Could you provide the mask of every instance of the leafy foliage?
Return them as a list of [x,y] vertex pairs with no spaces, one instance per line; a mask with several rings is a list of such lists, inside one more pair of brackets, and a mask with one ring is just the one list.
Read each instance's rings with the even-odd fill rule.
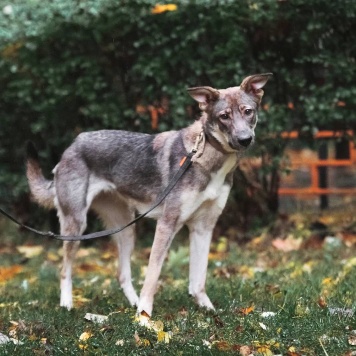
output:
[[[160,113],[158,129],[163,130],[182,127],[192,121],[196,110],[185,91],[187,86],[208,85],[223,87],[238,85],[245,75],[260,72],[274,72],[274,80],[267,88],[258,129],[259,142],[257,146],[270,157],[277,158],[283,154],[283,143],[266,135],[292,129],[300,130],[308,137],[316,130],[323,128],[340,129],[355,127],[354,111],[356,102],[355,71],[356,43],[350,35],[355,28],[356,2],[348,0],[329,2],[314,0],[281,1],[271,0],[216,1],[201,0],[179,2],[174,10],[155,14],[151,12],[157,3],[152,0],[117,1],[113,0],[60,0],[28,1],[14,0],[10,3],[0,0],[0,85],[2,89],[0,108],[2,114],[0,126],[1,202],[7,203],[21,197],[26,188],[22,165],[24,141],[30,139],[37,143],[48,173],[53,168],[63,150],[80,131],[104,128],[152,131],[149,111],[137,111],[138,106],[166,107]],[[266,160],[265,177],[268,181],[271,170],[275,173],[279,171],[278,158],[272,166],[272,160]]]

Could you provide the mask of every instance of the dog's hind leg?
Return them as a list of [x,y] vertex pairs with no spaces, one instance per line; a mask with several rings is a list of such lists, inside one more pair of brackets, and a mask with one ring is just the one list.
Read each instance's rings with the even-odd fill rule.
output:
[[[131,256],[134,248],[135,240],[135,226],[130,226],[123,231],[114,235],[113,238],[117,246],[119,258],[118,263],[117,279],[125,295],[132,306],[138,304],[138,296],[132,284],[131,265]],[[113,199],[113,195],[109,194],[101,194],[93,203],[93,208],[98,214],[105,224],[106,228],[110,229],[125,225],[134,219],[134,211],[129,208],[126,203],[118,199]]]
[[[86,227],[87,217],[87,213],[90,203],[87,199],[88,185],[88,180],[89,174],[86,166],[82,161],[69,160],[63,159],[57,167],[55,171],[56,197],[55,202],[60,223],[61,231],[61,235],[66,236],[77,236],[82,234]],[[60,305],[69,309],[73,308],[72,285],[72,272],[74,259],[80,243],[79,241],[65,241],[63,245],[63,263],[61,273],[61,277],[60,286],[61,290]]]
[[[60,290],[61,288],[60,306],[67,308],[69,310],[73,307],[72,286],[72,271],[74,259],[77,251],[79,247],[80,243],[79,241],[64,241],[63,246],[63,263],[61,273]],[[68,215],[65,218],[60,216],[61,230],[61,235],[81,235],[85,229],[86,225],[86,211],[85,214],[80,220]]]

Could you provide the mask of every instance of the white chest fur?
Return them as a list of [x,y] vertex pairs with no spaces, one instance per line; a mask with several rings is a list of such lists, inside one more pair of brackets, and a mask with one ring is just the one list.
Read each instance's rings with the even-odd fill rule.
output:
[[195,192],[189,191],[183,192],[181,199],[181,220],[184,221],[194,214],[204,202],[208,201],[212,201],[216,200],[218,207],[222,209],[224,206],[228,195],[230,191],[230,186],[224,183],[227,175],[234,167],[236,163],[236,155],[231,155],[224,163],[222,167],[215,173],[211,173],[209,182],[207,186],[203,191],[199,191]]

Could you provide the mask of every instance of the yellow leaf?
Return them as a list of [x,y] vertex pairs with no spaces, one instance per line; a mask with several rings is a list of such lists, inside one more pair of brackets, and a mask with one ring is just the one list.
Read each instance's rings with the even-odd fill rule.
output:
[[154,331],[159,332],[163,331],[164,326],[162,321],[158,320],[159,321],[153,321],[151,322],[151,326]]
[[170,332],[158,331],[157,334],[157,338],[158,342],[160,342],[169,343],[171,338],[172,338],[172,333]]
[[60,256],[57,254],[53,252],[48,252],[47,255],[47,260],[53,262],[58,262],[60,260]]
[[82,341],[86,341],[94,335],[90,332],[84,332],[80,335],[79,340]]
[[37,256],[41,254],[44,250],[42,246],[29,246],[23,245],[25,246],[19,246],[18,245],[17,250],[27,258],[29,258],[29,259]]
[[178,7],[177,6],[176,4],[169,4],[163,5],[157,4],[151,11],[152,14],[158,14],[163,13],[169,11],[176,11]]
[[265,346],[261,346],[263,347],[258,347],[257,350],[257,355],[266,356],[273,356],[273,352],[267,347]]
[[242,265],[238,270],[239,274],[244,278],[249,279],[253,278],[255,274],[255,270],[252,268],[246,265]]
[[88,347],[88,345],[86,344],[79,344],[79,348],[82,350],[86,350]]
[[333,284],[333,279],[331,277],[327,277],[322,280],[322,285],[325,286],[331,286],[329,285]]
[[224,253],[228,251],[228,239],[225,237],[220,237],[218,243],[216,247],[216,252],[220,253]]
[[141,342],[143,346],[150,346],[150,341],[147,339],[141,339]]

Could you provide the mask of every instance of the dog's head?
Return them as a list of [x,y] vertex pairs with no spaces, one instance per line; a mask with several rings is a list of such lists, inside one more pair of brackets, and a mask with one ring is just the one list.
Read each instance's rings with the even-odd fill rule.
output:
[[206,123],[205,127],[207,136],[217,141],[226,152],[233,152],[245,149],[253,143],[255,134],[254,131],[258,118],[257,113],[263,94],[262,89],[272,75],[271,73],[251,75],[247,77],[242,81],[241,86],[218,90],[208,86],[198,87],[188,89],[189,94],[199,103],[199,106],[206,118]]

